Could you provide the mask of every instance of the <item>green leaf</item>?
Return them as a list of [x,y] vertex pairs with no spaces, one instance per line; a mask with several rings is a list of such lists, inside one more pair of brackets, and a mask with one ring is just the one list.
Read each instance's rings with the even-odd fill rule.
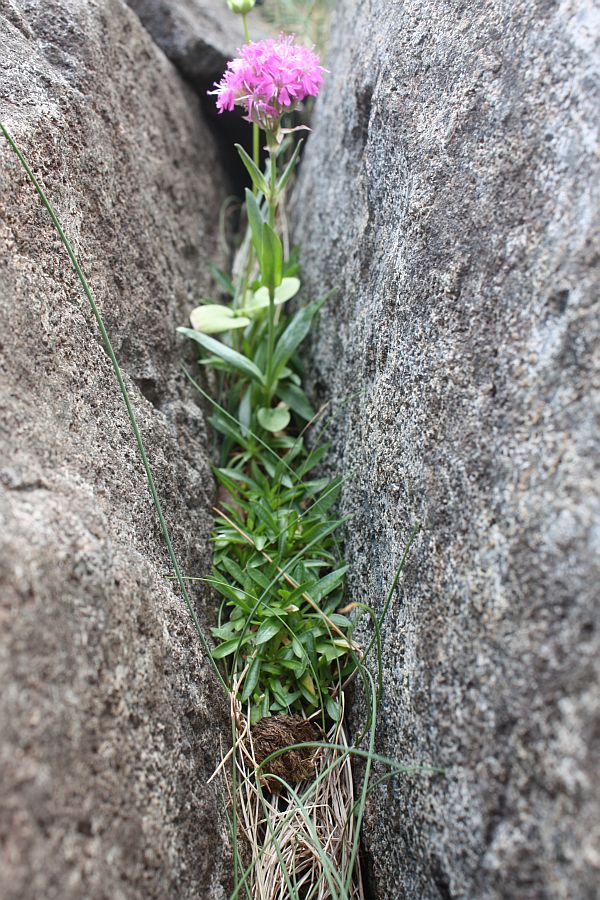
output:
[[221,644],[213,650],[211,655],[215,659],[220,659],[225,657],[234,653],[240,645],[248,642],[245,638],[241,643],[239,638],[234,638]]
[[254,637],[256,645],[259,645],[267,642],[277,635],[281,629],[281,624],[276,618],[267,618],[260,626]]
[[307,335],[314,317],[326,301],[326,296],[315,301],[308,306],[298,311],[280,337],[275,348],[273,356],[273,367],[274,379],[280,376],[281,371],[297,348]]
[[264,375],[256,365],[246,357],[219,341],[201,333],[188,328],[179,327],[177,331],[194,340],[210,352],[221,358],[233,368],[239,371],[257,381],[262,385],[264,384]]
[[[270,702],[270,693],[267,687],[261,704],[259,715],[259,719],[265,717],[269,716]],[[256,725],[256,720],[251,723]]]
[[348,648],[343,648],[337,647],[333,644],[319,641],[317,644],[317,652],[325,658],[328,663],[347,654]]
[[281,431],[286,428],[289,423],[291,418],[289,408],[283,405],[280,405],[274,408],[261,407],[258,409],[257,416],[259,424],[266,430],[273,433]]
[[267,578],[260,569],[251,566],[246,569],[249,578],[258,585],[264,591],[269,590],[271,579]]
[[299,247],[295,245],[290,250],[287,260],[284,261],[284,275],[289,276],[294,276],[300,271],[299,258]]
[[261,279],[264,286],[271,294],[281,283],[282,279],[283,259],[283,254],[282,245],[279,237],[271,226],[267,223],[263,222],[262,229],[260,250],[258,253],[261,269]]
[[[300,288],[301,283],[299,279],[294,277],[283,278],[281,283],[275,290],[275,295],[274,300],[276,306],[284,303],[295,296]],[[267,287],[262,287],[252,294],[249,291],[249,296],[244,306],[241,310],[242,313],[250,315],[269,306],[269,293]]]
[[331,447],[331,442],[326,442],[313,448],[303,463],[301,463],[298,469],[297,474],[302,478],[310,471],[318,465],[318,464]]
[[282,400],[295,412],[308,422],[314,417],[315,413],[307,397],[303,390],[294,384],[284,383],[280,383],[276,390],[277,396]]
[[238,409],[238,418],[242,433],[245,438],[249,434],[251,419],[251,395],[252,393],[250,385],[242,394]]
[[190,315],[190,320],[194,329],[206,334],[219,333],[234,329],[243,328],[252,323],[248,317],[236,315],[236,312],[228,307],[218,304],[211,304],[195,307]]
[[279,662],[282,667],[293,672],[296,677],[302,676],[306,668],[306,662],[294,659],[280,659]]
[[332,613],[329,617],[332,622],[340,628],[345,629],[352,629],[353,625],[352,621],[346,616],[339,613]]
[[211,628],[211,632],[214,637],[219,639],[222,641],[230,640],[235,632],[235,623],[229,621],[224,625],[217,627]]
[[336,502],[340,494],[343,483],[343,476],[338,476],[330,482],[328,486],[321,494],[312,507],[312,512],[317,512],[321,515],[328,511]]
[[339,721],[340,714],[340,710],[339,703],[334,700],[328,692],[325,696],[325,704],[326,710],[331,719],[335,722]]
[[257,656],[253,661],[244,680],[243,690],[240,698],[241,702],[246,702],[254,691],[259,680],[261,665],[261,659]]
[[266,196],[268,192],[268,186],[265,178],[263,174],[257,167],[252,159],[240,144],[235,143],[235,147],[245,167],[249,174],[253,184],[258,191],[262,192]]
[[222,566],[233,579],[247,592],[247,583],[244,573],[235,561],[229,557],[225,557],[222,562]]
[[216,477],[224,483],[226,483],[224,479],[229,479],[243,483],[248,485],[258,491],[258,486],[254,480],[244,472],[241,472],[236,469],[223,467],[219,468],[215,467],[213,470]]
[[222,271],[212,263],[209,263],[209,270],[214,280],[223,291],[233,297],[235,296],[235,288],[232,281],[227,274]]
[[216,413],[208,419],[209,421],[218,432],[232,439],[233,443],[240,444],[244,447],[248,446],[245,436],[241,433],[236,424],[227,419],[218,413]]
[[243,605],[245,601],[245,594],[238,589],[233,587],[223,580],[222,575],[220,578],[216,577],[210,577],[206,579],[208,584],[212,584],[216,591],[236,605]]
[[316,693],[313,680],[310,674],[307,671],[299,682],[299,686],[303,694],[308,701],[313,703],[316,699]]
[[342,581],[349,567],[348,565],[344,565],[333,572],[329,573],[319,580],[310,590],[311,598],[315,601],[321,600],[335,589]]
[[285,187],[296,165],[300,151],[304,141],[301,138],[298,142],[290,159],[277,184],[277,194],[281,193]]
[[277,679],[273,678],[269,680],[269,686],[273,695],[282,708],[286,708],[288,705],[287,692],[283,688],[280,682]]
[[252,240],[259,262],[261,258],[262,238],[262,230],[263,220],[259,205],[252,192],[247,187],[245,190],[246,208],[249,226],[250,225]]

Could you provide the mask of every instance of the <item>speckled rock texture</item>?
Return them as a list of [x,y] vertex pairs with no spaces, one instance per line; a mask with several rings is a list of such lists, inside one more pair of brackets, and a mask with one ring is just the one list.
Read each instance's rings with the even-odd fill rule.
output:
[[[0,804],[0,895],[6,900],[105,900],[225,897],[229,863],[217,789],[205,784],[219,758],[219,734],[226,723],[225,709],[180,596],[167,579],[170,569],[123,403],[87,303],[51,223],[4,139],[0,137]],[[198,102],[125,4],[117,0],[0,1],[0,113],[47,189],[88,275],[125,374],[185,575],[207,574],[212,484],[205,447],[204,418],[181,373],[182,348],[174,330],[207,287],[206,260],[216,257],[219,203],[229,190],[212,137],[200,119]],[[203,620],[210,615],[201,589],[194,591]]]
[[[225,68],[227,60],[235,55],[235,50],[245,41],[241,16],[230,11],[225,0],[125,0],[136,13],[155,41],[186,78],[204,90],[220,77]],[[251,21],[254,28],[256,16]]]
[[332,401],[335,462],[347,478],[341,511],[354,513],[347,534],[352,596],[380,608],[414,522],[423,528],[384,632],[385,683],[377,749],[409,763],[445,767],[445,775],[421,773],[393,779],[372,795],[366,823],[365,846],[374,898],[401,898],[598,898],[600,879],[599,415],[599,217],[600,7],[591,0],[444,3],[437,0],[341,0],[333,25],[327,85],[319,100],[296,194],[294,217],[310,294],[338,286],[316,333],[309,367],[316,392]]

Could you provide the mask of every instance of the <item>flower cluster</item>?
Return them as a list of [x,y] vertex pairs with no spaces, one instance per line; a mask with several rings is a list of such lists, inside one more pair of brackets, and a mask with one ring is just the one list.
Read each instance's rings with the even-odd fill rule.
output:
[[246,111],[247,120],[254,122],[267,131],[275,131],[283,113],[292,111],[307,96],[316,96],[322,83],[324,70],[317,55],[311,49],[294,44],[294,36],[281,36],[278,40],[270,39],[246,44],[239,51],[240,57],[230,61],[222,79],[211,93],[217,96],[217,108],[220,113],[233,110],[235,105],[242,106]]

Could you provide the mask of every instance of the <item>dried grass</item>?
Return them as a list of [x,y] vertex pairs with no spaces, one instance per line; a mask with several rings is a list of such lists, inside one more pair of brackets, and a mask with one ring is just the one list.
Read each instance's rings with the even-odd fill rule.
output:
[[355,836],[354,793],[350,754],[343,752],[348,745],[342,717],[328,732],[325,741],[337,747],[314,748],[311,752],[312,777],[291,785],[274,773],[276,766],[265,763],[265,774],[261,770],[253,734],[234,691],[230,694],[231,712],[237,735],[235,745],[223,759],[217,772],[233,757],[236,777],[230,773],[226,779],[230,808],[236,805],[238,851],[245,867],[245,884],[239,892],[256,900],[289,900],[294,897],[315,900],[364,900],[358,856],[351,872],[352,847]]

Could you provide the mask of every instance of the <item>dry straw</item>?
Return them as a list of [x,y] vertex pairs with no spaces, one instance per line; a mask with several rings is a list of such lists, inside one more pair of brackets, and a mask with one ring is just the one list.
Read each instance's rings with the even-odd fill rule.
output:
[[[364,900],[359,859],[352,851],[355,840],[355,803],[350,751],[344,726],[343,705],[340,720],[331,727],[322,746],[293,745],[296,749],[285,752],[285,744],[280,747],[279,755],[263,757],[262,734],[250,726],[238,700],[239,683],[230,695],[231,713],[237,736],[234,745],[222,761],[215,775],[225,768],[225,762],[232,761],[232,769],[225,778],[231,813],[235,804],[238,846],[244,871],[232,896],[249,896],[255,900],[287,900],[295,896],[323,900],[342,897],[348,900]],[[302,780],[291,784],[292,777],[299,772],[290,758],[294,752],[302,754],[307,766]],[[286,767],[290,782],[281,776]],[[279,760],[285,760],[284,766],[276,766]]]

